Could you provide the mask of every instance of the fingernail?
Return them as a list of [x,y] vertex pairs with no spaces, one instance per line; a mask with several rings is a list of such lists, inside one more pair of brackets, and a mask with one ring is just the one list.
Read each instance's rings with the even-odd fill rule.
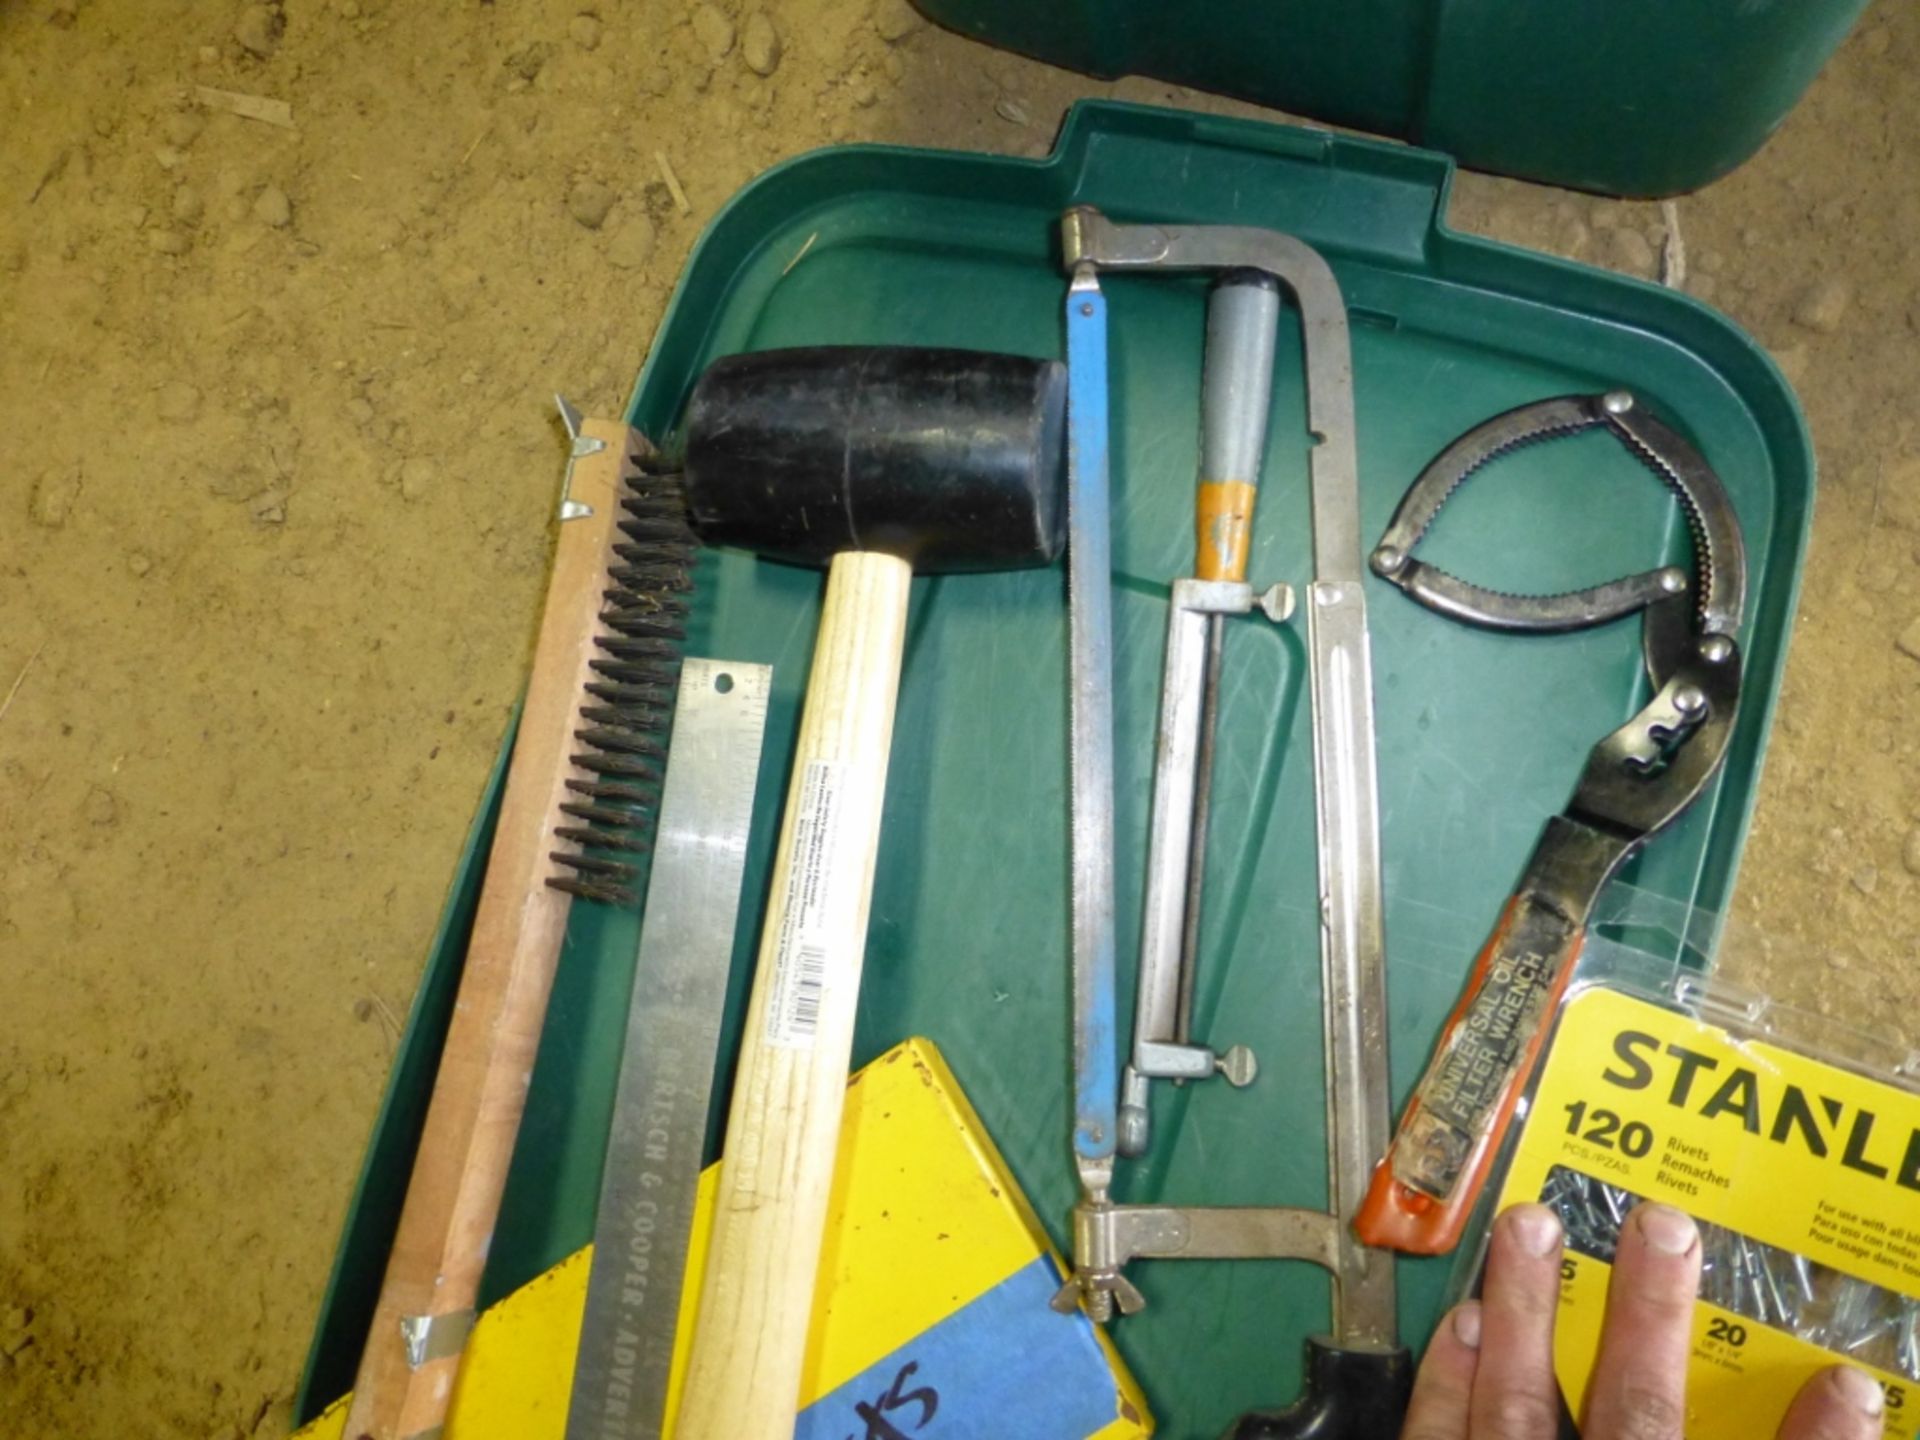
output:
[[1469,1301],[1458,1306],[1453,1313],[1452,1326],[1456,1338],[1469,1349],[1478,1349],[1481,1341],[1482,1325],[1481,1307],[1478,1302]]
[[1692,1218],[1679,1210],[1662,1204],[1646,1203],[1635,1209],[1636,1222],[1642,1236],[1652,1248],[1666,1254],[1677,1256],[1689,1253],[1698,1241],[1698,1230]]
[[1862,1371],[1851,1367],[1839,1367],[1833,1373],[1833,1385],[1846,1402],[1869,1418],[1879,1418],[1884,1410],[1885,1396],[1878,1382]]
[[1508,1213],[1507,1223],[1511,1232],[1525,1252],[1536,1257],[1546,1257],[1557,1251],[1561,1243],[1562,1229],[1557,1216],[1548,1208],[1538,1205],[1518,1206]]

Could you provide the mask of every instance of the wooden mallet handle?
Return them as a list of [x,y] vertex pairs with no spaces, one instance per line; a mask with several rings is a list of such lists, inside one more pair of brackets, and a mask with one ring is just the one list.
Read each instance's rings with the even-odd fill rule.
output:
[[685,1389],[674,1433],[682,1440],[788,1440],[792,1435],[851,1052],[908,605],[910,566],[892,555],[849,552],[832,559],[729,1116],[720,1191]]
[[741,546],[771,558],[830,568],[727,1130],[720,1193],[676,1434],[682,1440],[788,1440],[792,1436],[849,1066],[912,573],[1049,565],[1063,543],[1064,372],[1055,362],[969,351],[879,347],[821,347],[730,356],[711,365],[687,403],[684,483],[695,530],[710,543]]

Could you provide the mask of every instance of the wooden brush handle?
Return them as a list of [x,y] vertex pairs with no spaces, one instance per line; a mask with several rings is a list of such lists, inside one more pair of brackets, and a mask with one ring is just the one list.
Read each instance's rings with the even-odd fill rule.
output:
[[726,1136],[720,1190],[684,1393],[674,1431],[679,1440],[791,1440],[850,1059],[908,605],[910,566],[877,553],[843,553],[832,561],[800,730]]
[[[528,1089],[569,908],[569,896],[545,885],[555,868],[548,852],[571,847],[554,837],[587,681],[618,515],[621,466],[636,437],[621,424],[587,420],[581,432],[604,442],[604,450],[573,462],[569,495],[592,513],[562,522],[524,705],[455,1006],[400,1221],[358,1374],[344,1434],[352,1440],[407,1440],[437,1429],[446,1414],[460,1358],[462,1321],[475,1305]],[[429,1323],[425,1361],[414,1364],[402,1326]]]

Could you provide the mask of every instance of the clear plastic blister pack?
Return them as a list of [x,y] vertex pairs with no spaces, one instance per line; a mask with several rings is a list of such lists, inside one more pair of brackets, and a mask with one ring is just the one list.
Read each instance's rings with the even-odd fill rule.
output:
[[[1702,1250],[1701,1299],[1746,1321],[1778,1329],[1839,1356],[1920,1382],[1920,1299],[1872,1283],[1783,1248],[1771,1246],[1721,1225],[1700,1224]],[[1568,1167],[1554,1167],[1539,1198],[1560,1216],[1570,1252],[1611,1263],[1621,1227],[1642,1197]]]
[[1455,1280],[1462,1294],[1478,1285],[1487,1225],[1498,1209],[1530,1199],[1550,1205],[1566,1227],[1555,1365],[1570,1414],[1578,1416],[1597,1349],[1617,1237],[1635,1205],[1654,1199],[1689,1212],[1700,1226],[1703,1258],[1689,1394],[1688,1440],[1745,1440],[1772,1430],[1806,1377],[1838,1359],[1865,1366],[1882,1381],[1889,1440],[1914,1436],[1920,1417],[1920,1052],[1900,1040],[1798,1010],[1704,973],[1705,956],[1736,960],[1762,937],[1630,886],[1616,885],[1608,894],[1512,1132]]

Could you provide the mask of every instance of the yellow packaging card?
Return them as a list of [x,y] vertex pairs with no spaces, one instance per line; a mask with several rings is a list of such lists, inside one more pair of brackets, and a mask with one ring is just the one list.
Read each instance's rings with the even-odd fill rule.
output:
[[[1920,1297],[1920,1096],[1625,995],[1596,987],[1577,994],[1564,1009],[1502,1188],[1500,1206],[1552,1196],[1560,1184],[1588,1176],[1627,1196],[1662,1201],[1748,1241],[1800,1258],[1836,1282],[1851,1276],[1894,1297]],[[1749,1440],[1773,1433],[1789,1401],[1809,1376],[1842,1357],[1787,1328],[1760,1295],[1734,1309],[1703,1301],[1697,1307],[1686,1433],[1690,1440]],[[1575,1417],[1580,1415],[1599,1340],[1610,1267],[1601,1253],[1582,1253],[1571,1225],[1555,1338],[1559,1380]],[[1875,1370],[1886,1392],[1887,1440],[1910,1440],[1920,1429],[1920,1387],[1893,1356],[1899,1342],[1891,1332],[1875,1352],[1902,1367]]]
[[[931,1041],[912,1038],[878,1058],[850,1080],[795,1435],[797,1440],[844,1440],[845,1435],[1020,1436],[1041,1440],[1133,1440],[1154,1430],[1143,1396],[1103,1332],[1078,1312],[1062,1316],[1046,1304],[1059,1279],[1060,1262],[964,1095]],[[591,1253],[583,1249],[489,1309],[474,1326],[453,1399],[445,1440],[562,1440]],[[720,1167],[701,1176],[670,1394],[676,1402],[694,1318]],[[339,1440],[347,1403],[343,1398],[299,1433],[295,1440]]]

